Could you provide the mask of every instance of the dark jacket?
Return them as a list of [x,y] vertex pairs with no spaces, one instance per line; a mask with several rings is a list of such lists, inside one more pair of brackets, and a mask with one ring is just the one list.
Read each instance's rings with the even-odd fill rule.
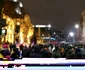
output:
[[61,56],[60,52],[56,51],[54,51],[53,54],[53,58],[60,58]]
[[9,50],[2,50],[1,53],[4,57],[11,55],[10,54]]
[[39,53],[31,53],[29,57],[30,58],[42,58],[42,55]]
[[82,58],[82,54],[80,48],[78,48],[77,50],[76,48],[75,57],[76,58],[81,59]]
[[22,57],[29,57],[29,56],[32,51],[32,49],[30,48],[26,48],[22,50]]
[[45,50],[42,50],[41,53],[43,57],[44,58],[48,58],[52,57],[50,52]]
[[71,59],[74,58],[75,58],[75,52],[74,52],[71,50],[70,50],[66,53],[66,57]]
[[18,59],[20,57],[16,54],[18,53],[13,53],[11,56],[11,58]]

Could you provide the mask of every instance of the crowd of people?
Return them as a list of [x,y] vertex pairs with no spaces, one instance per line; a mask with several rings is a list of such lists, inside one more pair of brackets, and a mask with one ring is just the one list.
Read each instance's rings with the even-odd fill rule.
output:
[[16,59],[21,58],[69,58],[73,59],[78,58],[80,59],[85,58],[85,46],[80,44],[81,45],[73,45],[65,44],[59,45],[45,44],[44,45],[40,44],[39,45],[35,44],[34,45],[32,44],[28,46],[21,44],[17,47],[17,45],[16,44],[12,44],[4,43],[2,46],[2,48],[0,48],[0,58],[12,58]]

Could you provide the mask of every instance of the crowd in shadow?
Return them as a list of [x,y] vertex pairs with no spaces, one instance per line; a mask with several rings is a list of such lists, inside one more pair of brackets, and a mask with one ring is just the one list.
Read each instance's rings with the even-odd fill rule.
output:
[[85,49],[84,45],[70,45],[72,46],[68,45],[63,45],[65,46],[61,45],[62,46],[49,44],[41,45],[43,44],[38,45],[34,44],[36,45],[31,45],[27,46],[22,44],[18,47],[17,48],[16,44],[9,44],[9,45],[6,43],[2,45],[2,48],[0,48],[0,58],[9,58],[7,59],[12,58],[16,59],[23,58],[67,58],[76,59],[80,59],[85,58]]

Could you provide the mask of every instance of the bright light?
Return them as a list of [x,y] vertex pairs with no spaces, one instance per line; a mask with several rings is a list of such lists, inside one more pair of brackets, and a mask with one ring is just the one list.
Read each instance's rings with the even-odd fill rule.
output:
[[10,21],[10,18],[9,18],[6,20]]
[[34,24],[33,27],[35,27]]
[[19,21],[18,23],[17,21],[17,25],[20,25]]
[[56,34],[56,32],[53,33]]
[[73,34],[75,33],[71,32],[68,34],[72,37],[75,35]]
[[77,24],[76,23],[75,28],[79,28],[79,25]]
[[23,5],[21,1],[19,5],[21,7],[23,7]]
[[19,14],[22,14],[20,11]]
[[34,27],[38,27],[43,28],[47,27],[51,28],[51,27],[50,23],[49,25],[37,25]]
[[47,27],[51,28],[51,27],[50,23]]
[[18,13],[20,12],[18,11],[20,11],[17,7],[15,11]]
[[5,30],[2,30],[2,34],[6,33],[5,32]]
[[45,25],[36,25],[36,27],[40,27],[43,28],[47,26]]
[[16,8],[15,11],[19,14],[21,14],[21,12],[19,8]]
[[17,2],[19,0],[13,0],[13,2]]

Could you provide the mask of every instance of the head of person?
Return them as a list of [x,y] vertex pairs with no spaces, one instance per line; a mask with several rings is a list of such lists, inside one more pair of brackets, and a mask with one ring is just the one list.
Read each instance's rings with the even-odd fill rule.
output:
[[60,53],[64,53],[65,52],[64,48],[60,48]]
[[8,50],[9,46],[8,48],[8,44],[3,44],[2,48],[3,46],[3,50]]
[[39,53],[41,50],[39,46],[35,46],[34,48],[34,52],[37,53]]

